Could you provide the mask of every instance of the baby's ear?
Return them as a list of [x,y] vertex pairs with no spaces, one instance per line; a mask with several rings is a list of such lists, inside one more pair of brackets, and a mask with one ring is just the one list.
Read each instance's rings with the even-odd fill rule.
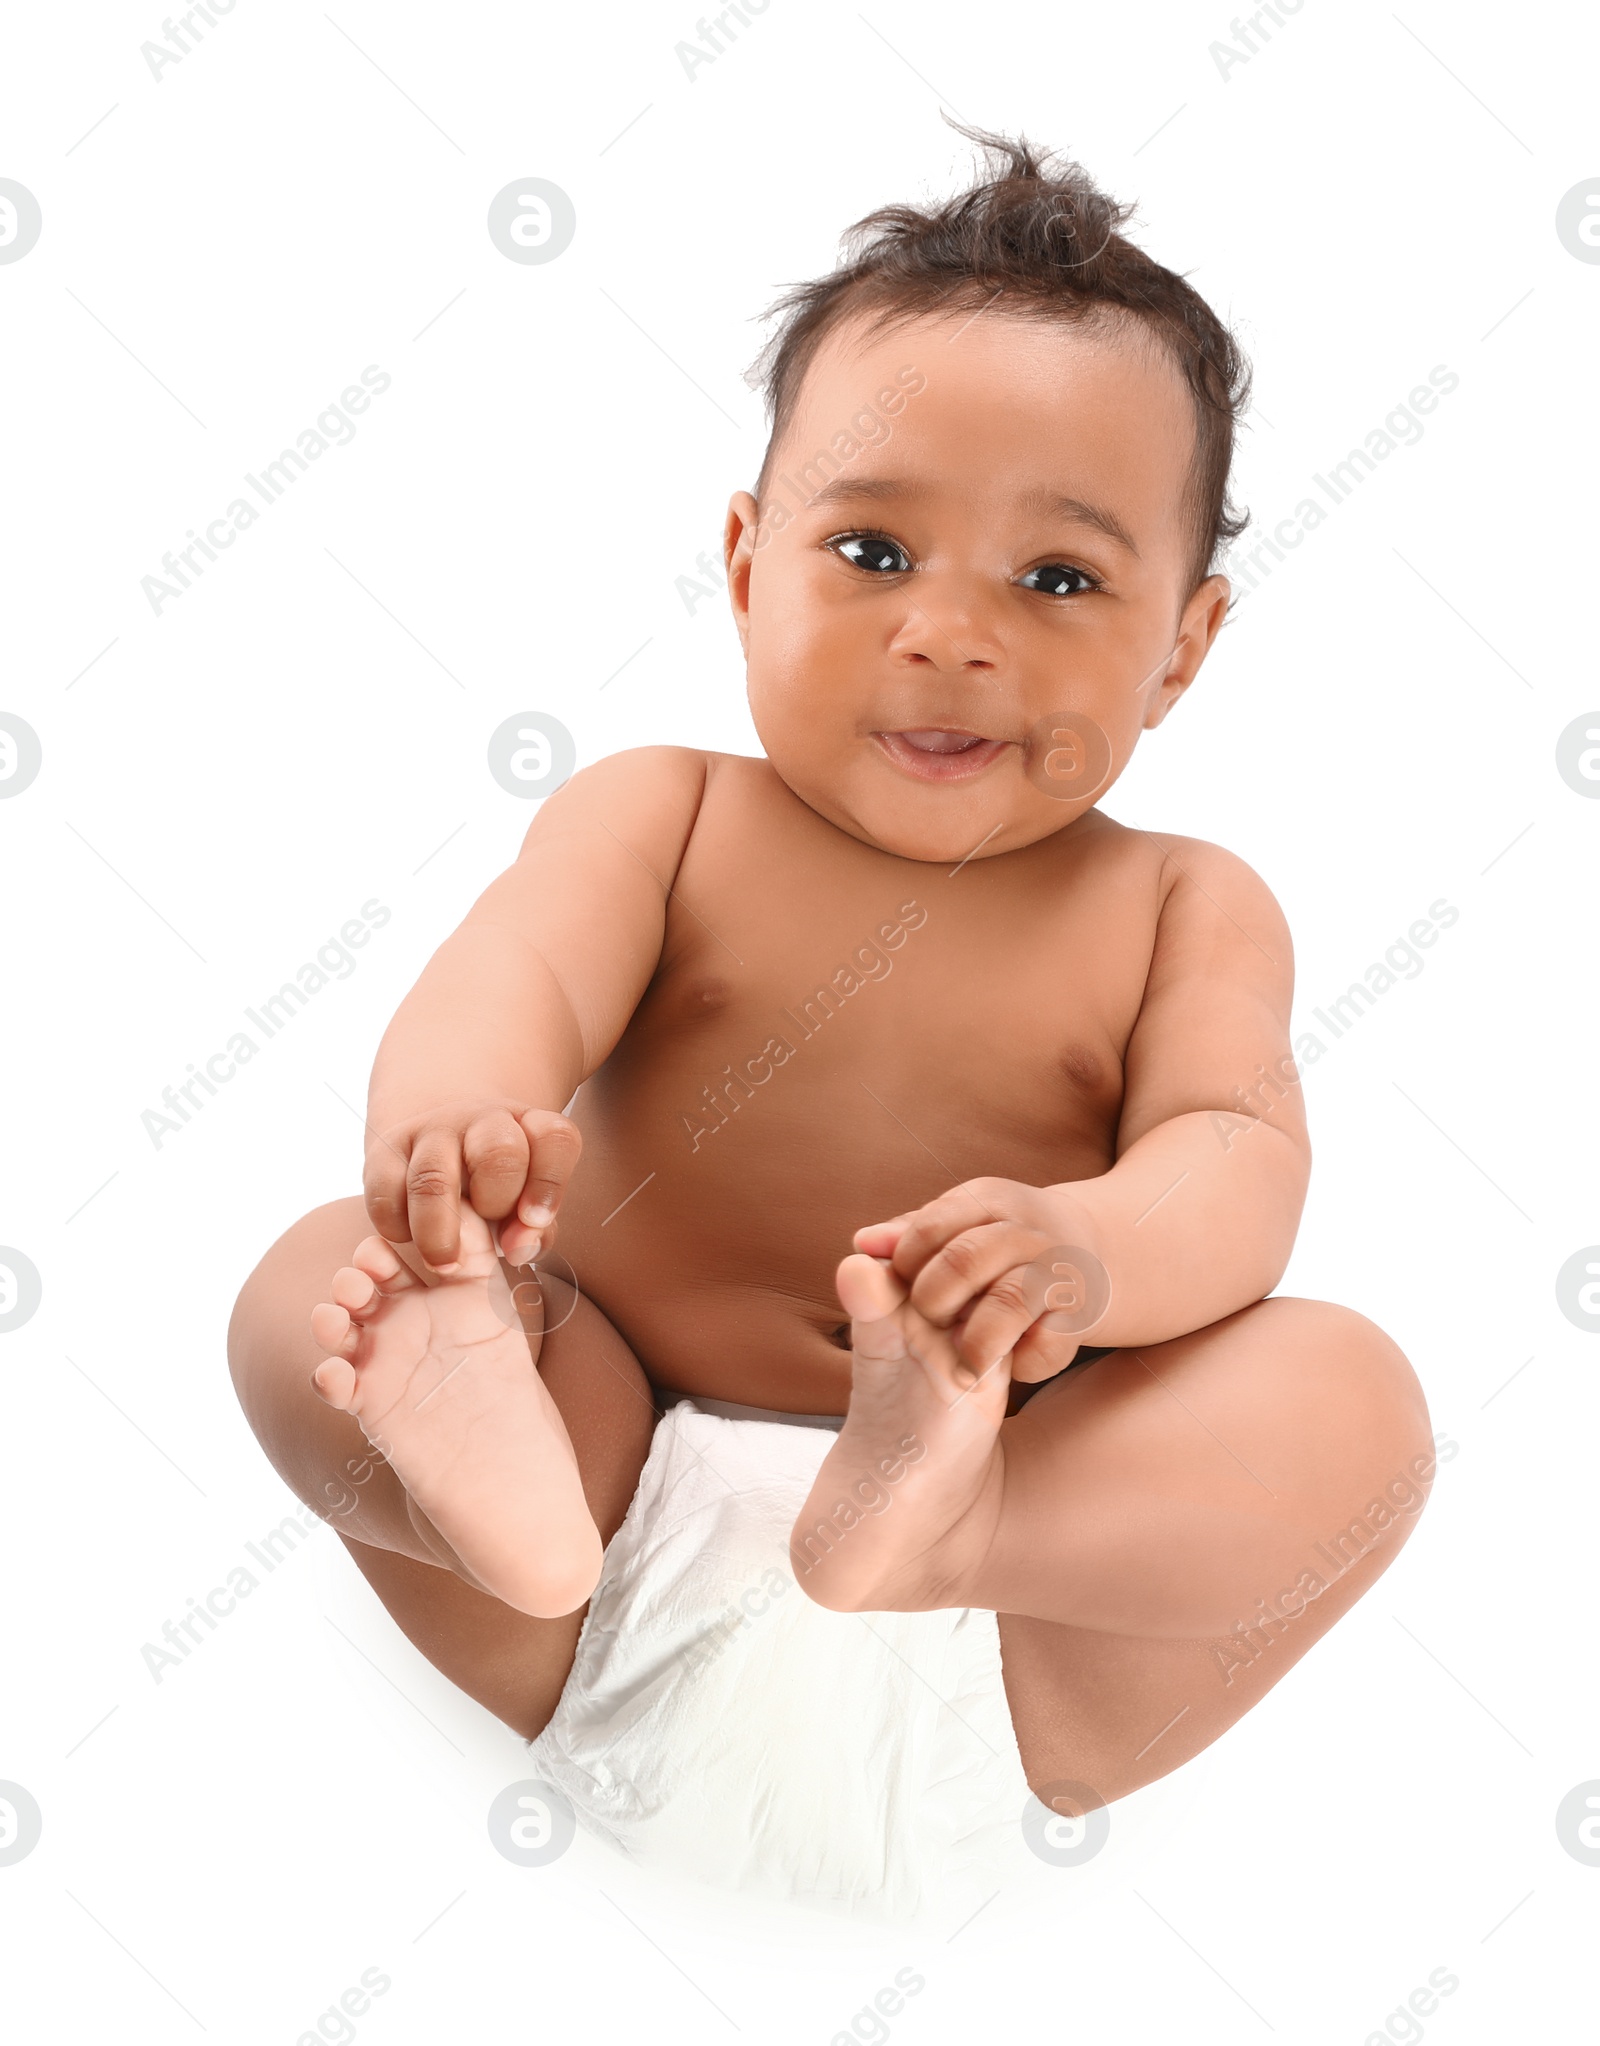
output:
[[1172,708],[1187,688],[1187,681],[1168,677],[1151,695],[1147,703],[1142,723],[1143,730],[1154,730],[1162,724]]
[[1148,694],[1141,726],[1148,731],[1160,725],[1195,677],[1226,618],[1231,587],[1225,576],[1213,575],[1206,578],[1185,605],[1179,621],[1177,642],[1163,666],[1160,682]]
[[730,498],[724,529],[724,551],[729,594],[735,621],[742,643],[747,650],[751,568],[762,539],[759,529],[759,510],[756,499],[747,491],[738,491]]

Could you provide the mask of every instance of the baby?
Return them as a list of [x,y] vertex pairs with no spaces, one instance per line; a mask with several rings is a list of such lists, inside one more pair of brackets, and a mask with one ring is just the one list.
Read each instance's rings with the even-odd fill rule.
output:
[[1282,912],[1256,873],[1218,845],[1120,824],[1098,805],[1189,688],[1228,614],[1229,462],[1250,379],[1231,336],[1195,291],[1118,232],[1132,211],[1030,146],[964,129],[997,157],[987,178],[929,213],[898,205],[858,224],[850,262],[788,294],[765,369],[773,430],[756,488],[730,499],[724,559],[762,757],[648,745],[588,765],[542,804],[518,855],[431,959],[383,1038],[371,1083],[364,1194],[312,1212],[272,1247],[241,1293],[229,1341],[237,1393],[277,1470],[340,1534],[401,1628],[444,1673],[531,1740],[557,1709],[589,1601],[670,1401],[837,1421],[789,1546],[804,1598],[836,1614],[996,1613],[1006,1701],[1028,1783],[1085,1785],[1104,1804],[1170,1771],[1218,1738],[1376,1581],[1414,1525],[1434,1459],[1420,1386],[1394,1342],[1353,1310],[1272,1293],[1290,1257],[1310,1163],[1290,1034],[1292,949]]

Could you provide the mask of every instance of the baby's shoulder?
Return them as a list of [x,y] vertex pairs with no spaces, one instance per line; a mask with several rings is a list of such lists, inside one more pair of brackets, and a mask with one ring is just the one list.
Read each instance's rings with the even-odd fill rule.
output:
[[574,775],[566,786],[599,792],[625,789],[691,796],[698,806],[714,782],[753,773],[770,777],[774,771],[764,758],[755,758],[677,744],[661,743],[629,747],[604,755]]
[[716,756],[700,749],[670,744],[653,744],[626,748],[603,756],[574,773],[545,807],[571,815],[592,808],[608,813],[640,803],[649,811],[681,815],[690,822],[702,802]]
[[577,771],[541,804],[523,842],[524,856],[562,836],[608,833],[659,873],[674,871],[694,830],[710,777],[710,755],[694,748],[671,745],[645,745],[608,754]]
[[771,810],[774,788],[784,788],[768,760],[671,743],[637,745],[605,755],[576,772],[544,805],[545,813],[564,826],[598,821],[637,847],[642,839],[675,866],[708,817],[749,819]]
[[1180,833],[1126,825],[1097,812],[1098,827],[1084,833],[1079,842],[1080,874],[1102,899],[1150,918],[1152,925],[1174,933],[1219,920],[1240,928],[1285,928],[1283,913],[1266,881],[1245,859],[1221,844]]
[[1239,855],[1218,843],[1175,832],[1128,825],[1097,812],[1099,828],[1085,834],[1080,841],[1083,853],[1146,879],[1157,888],[1162,899],[1183,884],[1202,889],[1215,886],[1227,891],[1270,893],[1263,878]]

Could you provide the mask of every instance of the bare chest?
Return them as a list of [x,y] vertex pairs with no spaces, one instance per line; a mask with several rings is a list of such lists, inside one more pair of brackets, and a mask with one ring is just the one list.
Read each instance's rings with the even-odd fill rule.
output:
[[1154,923],[1095,885],[1096,875],[1060,858],[968,863],[957,871],[879,854],[833,829],[782,815],[711,820],[673,883],[662,964],[592,1096],[629,1142],[696,1169],[702,1186],[724,1170],[740,1185],[820,1172],[833,1185],[852,1157],[873,1177],[886,1159],[909,1199],[978,1171],[1057,1180],[1107,1169],[1122,1099],[1122,1054],[1138,1010]]

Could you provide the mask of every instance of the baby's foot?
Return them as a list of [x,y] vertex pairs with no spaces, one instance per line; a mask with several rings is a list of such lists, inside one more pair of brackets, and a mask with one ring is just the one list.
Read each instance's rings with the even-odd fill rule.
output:
[[575,1611],[587,1599],[599,1575],[603,1547],[583,1496],[576,1460],[562,1419],[540,1378],[484,1219],[463,1206],[459,1264],[445,1277],[376,1235],[366,1238],[331,1283],[332,1299],[313,1310],[312,1334],[329,1354],[313,1372],[313,1386],[327,1403],[352,1414],[399,1477],[413,1502],[480,1586],[521,1612],[546,1618]]
[[906,1289],[886,1263],[857,1253],[843,1260],[836,1275],[841,1302],[852,1316],[853,1373],[849,1413],[791,1533],[791,1560],[801,1587],[818,1603],[838,1611],[925,1610],[969,1603],[960,1592],[986,1553],[999,1513],[1003,1470],[997,1437],[1007,1402],[1009,1371],[1006,1359],[975,1383],[948,1332],[929,1323],[907,1302]]

